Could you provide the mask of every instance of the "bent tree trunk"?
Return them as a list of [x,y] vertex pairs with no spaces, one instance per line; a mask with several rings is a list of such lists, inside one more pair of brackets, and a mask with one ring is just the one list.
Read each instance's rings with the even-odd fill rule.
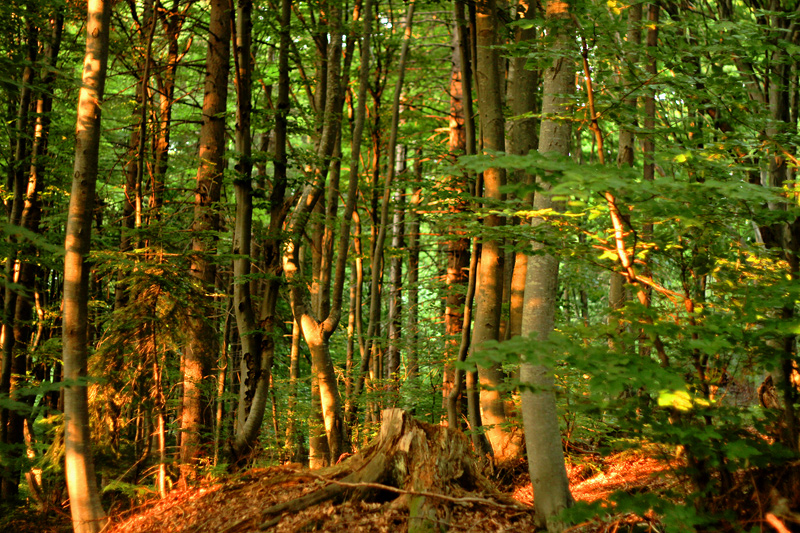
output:
[[73,528],[76,533],[95,533],[103,529],[106,521],[98,492],[93,461],[91,453],[86,375],[88,348],[87,334],[89,271],[86,261],[90,248],[90,236],[98,167],[101,113],[109,45],[110,2],[106,0],[89,0],[88,5],[86,50],[82,84],[79,96],[74,171],[66,232],[63,310],[63,349],[64,379],[67,384],[64,390],[65,472],[69,494]]

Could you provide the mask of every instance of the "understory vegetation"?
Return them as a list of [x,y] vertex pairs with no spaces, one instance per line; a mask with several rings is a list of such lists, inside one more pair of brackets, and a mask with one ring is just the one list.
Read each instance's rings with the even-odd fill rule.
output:
[[[614,531],[790,531],[800,526],[800,371],[797,351],[800,244],[800,197],[797,178],[800,108],[800,4],[795,0],[632,1],[236,0],[91,0],[86,6],[73,0],[10,0],[0,4],[0,145],[3,275],[0,386],[0,495],[8,529],[70,515],[74,531],[96,532],[138,506],[187,506],[208,492],[208,510],[271,488],[287,495],[211,531],[257,528],[344,531],[349,522],[325,522],[323,503],[347,517],[382,509],[385,527],[457,529],[477,519],[489,530]],[[667,476],[590,491],[577,484],[638,461]],[[177,521],[163,531],[198,527]],[[282,523],[288,509],[305,518]],[[512,499],[523,485],[532,497]]]

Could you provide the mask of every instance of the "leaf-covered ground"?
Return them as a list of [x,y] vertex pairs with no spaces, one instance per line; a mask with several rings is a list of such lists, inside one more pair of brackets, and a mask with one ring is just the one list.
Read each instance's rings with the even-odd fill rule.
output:
[[[164,500],[155,498],[126,511],[111,510],[111,522],[105,533],[183,532],[188,533],[240,533],[256,531],[265,523],[262,510],[276,503],[296,498],[320,487],[325,481],[314,473],[294,465],[249,470],[239,475],[205,481],[192,489],[172,491]],[[586,456],[573,460],[569,468],[572,491],[576,500],[591,502],[607,498],[612,492],[620,490],[632,493],[660,490],[679,483],[673,474],[673,465],[647,455],[627,453],[604,459]],[[324,503],[294,514],[286,514],[266,530],[277,533],[313,531],[358,533],[363,532],[399,532],[408,530],[408,512],[393,504],[396,494],[387,493],[384,501],[370,502],[352,501],[339,504]],[[518,507],[500,503],[495,504],[473,501],[484,496],[479,494],[450,495],[463,501],[443,503],[440,518],[454,532],[533,532],[532,489],[523,464],[514,473],[504,476],[498,487],[519,503]],[[70,530],[66,515],[58,515],[45,520],[34,512],[0,524],[0,531],[55,533]],[[603,525],[589,523],[576,527],[575,532],[630,530],[635,524],[646,525],[652,521],[646,517],[620,517]]]

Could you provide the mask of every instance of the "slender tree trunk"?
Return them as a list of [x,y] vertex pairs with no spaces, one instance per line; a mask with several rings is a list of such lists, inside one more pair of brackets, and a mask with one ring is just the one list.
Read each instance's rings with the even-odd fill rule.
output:
[[286,455],[289,460],[293,462],[302,462],[302,425],[299,423],[297,410],[298,382],[300,378],[300,346],[301,334],[299,324],[293,320],[292,323],[292,341],[290,351],[290,360],[289,387],[287,403],[287,420],[285,438],[285,445]]
[[[512,117],[509,126],[509,152],[518,155],[525,155],[537,148],[538,144],[537,120],[533,116],[537,110],[537,92],[539,84],[539,72],[527,68],[528,57],[514,57],[511,61],[507,98]],[[523,250],[515,253],[513,272],[510,286],[508,339],[520,335],[527,267],[527,255]],[[527,28],[517,27],[515,38],[517,46],[533,46],[538,32],[536,27]],[[521,19],[532,20],[539,14],[532,2],[521,1],[516,8]],[[534,176],[523,170],[516,170],[512,177],[515,182],[521,184],[532,184]],[[531,194],[523,203],[527,206],[532,205],[533,198]],[[528,220],[521,220],[520,225],[528,224]]]
[[[206,65],[205,94],[203,104],[203,121],[200,133],[199,165],[196,188],[192,246],[194,255],[190,274],[197,279],[206,290],[214,291],[217,270],[211,257],[216,251],[216,239],[213,235],[219,228],[220,221],[216,205],[219,201],[223,174],[225,142],[225,118],[230,50],[231,20],[230,4],[227,0],[212,0],[209,31],[209,41]],[[211,376],[211,367],[217,356],[218,343],[217,330],[212,319],[204,316],[191,315],[188,324],[189,341],[184,352],[183,392],[181,422],[181,478],[184,482],[193,478],[197,459],[206,453],[203,448],[207,438],[202,437],[209,425],[211,399],[203,390],[203,382]]]
[[169,163],[169,153],[172,123],[172,111],[174,99],[175,82],[178,64],[182,56],[179,52],[178,41],[182,28],[185,12],[178,11],[178,5],[176,1],[171,8],[157,11],[162,20],[165,35],[167,42],[167,59],[163,69],[154,73],[157,84],[159,97],[158,122],[158,128],[154,142],[155,159],[150,207],[151,216],[157,220],[161,217],[160,210],[164,200],[165,179]]
[[[552,518],[558,511],[573,504],[565,468],[556,407],[553,372],[551,368],[526,359],[521,365],[521,382],[531,387],[522,392],[522,407],[530,475],[533,485],[537,522],[551,531],[561,531],[564,526]],[[569,24],[569,5],[558,0],[550,0],[546,8],[546,21],[550,26],[553,39],[549,49],[554,59],[544,74],[542,113],[543,118],[539,138],[539,153],[568,156],[571,135],[570,120],[557,120],[553,118],[570,116],[569,95],[575,91],[575,64],[570,58],[574,50]],[[543,342],[553,330],[555,318],[555,303],[558,284],[558,259],[547,250],[543,242],[533,241],[533,250],[539,254],[529,256],[522,325],[522,335],[534,335]],[[535,195],[534,210],[562,209],[547,193]],[[533,227],[541,227],[547,222],[540,218],[533,218]],[[546,191],[548,187],[546,182],[540,180],[539,185]]]
[[89,346],[87,340],[89,269],[86,262],[90,247],[90,235],[98,169],[101,111],[108,55],[111,3],[105,0],[88,0],[86,53],[81,90],[79,96],[74,173],[66,232],[63,311],[63,346],[64,378],[67,383],[64,389],[65,471],[70,500],[73,528],[76,533],[97,533],[105,526],[106,518],[100,502],[91,451],[90,428],[86,379],[87,359]]
[[[27,368],[25,347],[27,340],[20,345],[20,324],[15,312],[31,295],[13,288],[17,286],[28,287],[22,282],[33,282],[23,278],[25,266],[18,254],[17,238],[11,233],[8,239],[10,252],[6,258],[5,294],[3,304],[2,343],[2,370],[0,374],[0,394],[6,393],[15,396],[15,391],[22,387]],[[38,29],[32,19],[35,14],[28,11],[25,36],[27,65],[23,68],[16,122],[16,139],[13,162],[13,198],[9,220],[11,225],[22,224],[23,211],[26,204],[26,192],[28,188],[30,162],[28,158],[30,150],[29,111],[33,97],[34,65],[38,51]],[[8,445],[8,453],[3,453],[5,464],[2,469],[2,481],[0,485],[0,496],[9,502],[17,498],[20,476],[19,461],[23,452],[24,414],[14,410],[2,409],[0,413],[0,444]]]
[[[445,342],[442,391],[443,407],[447,404],[453,386],[456,373],[454,362],[458,356],[464,313],[464,285],[468,284],[467,271],[470,260],[470,239],[457,229],[457,223],[453,222],[441,231],[454,236],[444,244],[447,263],[445,277],[446,294],[445,299]],[[469,68],[464,66],[469,62],[468,44],[461,42],[460,38],[466,38],[466,32],[459,26],[457,20],[454,35],[454,45],[450,83],[449,152],[453,158],[468,153],[465,110],[471,102],[472,95],[469,80]],[[468,204],[462,197],[465,193],[469,193],[469,176],[465,173],[449,177],[451,191],[455,197],[449,209],[454,219],[467,209]],[[463,10],[463,6],[456,4],[455,8]]]
[[[422,200],[422,187],[415,187],[411,193],[410,206],[408,213],[408,226],[407,233],[409,241],[408,288],[407,292],[408,298],[406,332],[406,336],[408,375],[409,379],[416,379],[419,375],[419,348],[418,344],[419,338],[419,273],[421,242],[420,227],[421,216],[418,210]],[[418,151],[414,164],[415,178],[418,184],[422,182],[422,174],[421,151]]]
[[268,358],[262,352],[262,337],[256,321],[248,277],[252,271],[250,258],[253,215],[252,156],[250,119],[252,104],[251,90],[252,82],[252,67],[251,62],[252,0],[238,0],[236,5],[235,44],[237,104],[236,144],[239,160],[236,166],[237,175],[234,184],[236,203],[236,216],[233,251],[234,257],[234,279],[233,283],[234,311],[242,348],[240,393],[237,414],[236,432],[233,444],[234,457],[240,456],[253,442],[257,436],[262,423],[268,398],[269,380],[269,368],[265,368]]
[[[392,239],[391,244],[393,255],[390,260],[389,273],[389,299],[388,328],[389,344],[387,354],[387,370],[386,374],[391,383],[391,387],[395,392],[399,392],[400,384],[399,372],[401,364],[400,358],[402,331],[401,319],[402,307],[402,256],[398,255],[404,247],[405,235],[405,197],[402,190],[397,189],[394,194],[394,209],[392,225]],[[395,171],[398,176],[406,170],[406,150],[404,145],[398,145],[395,154]]]
[[344,282],[344,267],[340,279],[337,265],[337,278],[334,290],[338,292],[332,297],[331,314],[323,320],[314,317],[308,294],[299,278],[299,250],[300,240],[308,224],[309,217],[320,198],[327,178],[341,120],[340,76],[339,71],[341,50],[340,11],[331,5],[329,22],[331,30],[330,43],[328,47],[327,76],[325,99],[325,110],[317,155],[320,162],[315,170],[313,182],[305,186],[298,200],[287,229],[289,236],[282,258],[284,271],[290,286],[290,304],[311,353],[313,370],[319,384],[320,402],[329,449],[329,460],[336,461],[344,450],[344,428],[343,411],[336,377],[330,354],[328,340],[338,324],[341,311],[341,292]]
[[[641,43],[641,31],[642,3],[636,3],[629,7],[626,41],[631,48],[625,55],[625,63],[635,65],[638,61],[638,48]],[[634,166],[634,157],[635,135],[633,127],[621,127],[619,133],[617,163],[619,167]],[[622,307],[626,298],[625,284],[624,276],[616,271],[611,273],[609,288],[609,309],[618,309]],[[630,112],[635,113],[637,102],[636,96],[629,96],[623,100],[624,107],[629,108]],[[622,324],[615,318],[609,315],[609,325],[614,326],[621,334]],[[625,82],[624,87],[633,86],[633,83]],[[630,125],[636,127],[635,117]]]
[[[371,265],[371,276],[369,318],[367,335],[368,351],[373,358],[377,358],[380,348],[380,343],[376,340],[381,311],[381,286],[383,270],[383,250],[386,237],[388,223],[391,189],[396,170],[390,159],[384,182],[379,225],[373,245],[373,255]],[[415,0],[410,0],[405,17],[404,38],[399,63],[396,71],[398,76],[395,87],[389,143],[387,149],[387,153],[394,157],[397,144],[397,140],[400,117],[400,98],[402,90],[409,45],[412,35],[411,31],[412,27],[415,7]]]
[[[497,6],[495,0],[485,0],[477,4],[476,24],[477,32],[477,74],[478,96],[481,112],[481,129],[484,149],[490,151],[505,151],[505,129],[502,108],[502,78],[499,70],[500,58],[496,47],[499,43],[498,30]],[[487,342],[500,340],[501,315],[504,275],[504,253],[501,240],[496,237],[487,236],[482,238],[482,249],[478,272],[479,281],[476,296],[475,324],[473,338],[475,354]],[[505,379],[504,372],[498,363],[479,367],[481,415],[486,435],[491,444],[495,460],[500,463],[517,458],[521,453],[519,442],[506,427],[508,420],[504,399],[500,391]],[[483,172],[484,208],[490,209],[503,200],[504,196],[501,191],[506,179],[504,168],[492,167]],[[492,212],[485,216],[483,224],[489,234],[504,223],[502,217]]]

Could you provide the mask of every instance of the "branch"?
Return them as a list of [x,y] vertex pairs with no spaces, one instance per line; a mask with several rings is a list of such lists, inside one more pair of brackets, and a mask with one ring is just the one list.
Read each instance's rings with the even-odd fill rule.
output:
[[323,482],[351,488],[370,488],[388,491],[403,495],[420,496],[440,499],[449,502],[461,505],[476,504],[485,505],[503,509],[532,512],[535,510],[531,507],[522,505],[504,504],[487,499],[478,497],[453,497],[442,494],[423,491],[416,491],[401,489],[392,486],[379,483],[367,482],[358,482],[356,483],[334,480],[311,474],[307,474]]

